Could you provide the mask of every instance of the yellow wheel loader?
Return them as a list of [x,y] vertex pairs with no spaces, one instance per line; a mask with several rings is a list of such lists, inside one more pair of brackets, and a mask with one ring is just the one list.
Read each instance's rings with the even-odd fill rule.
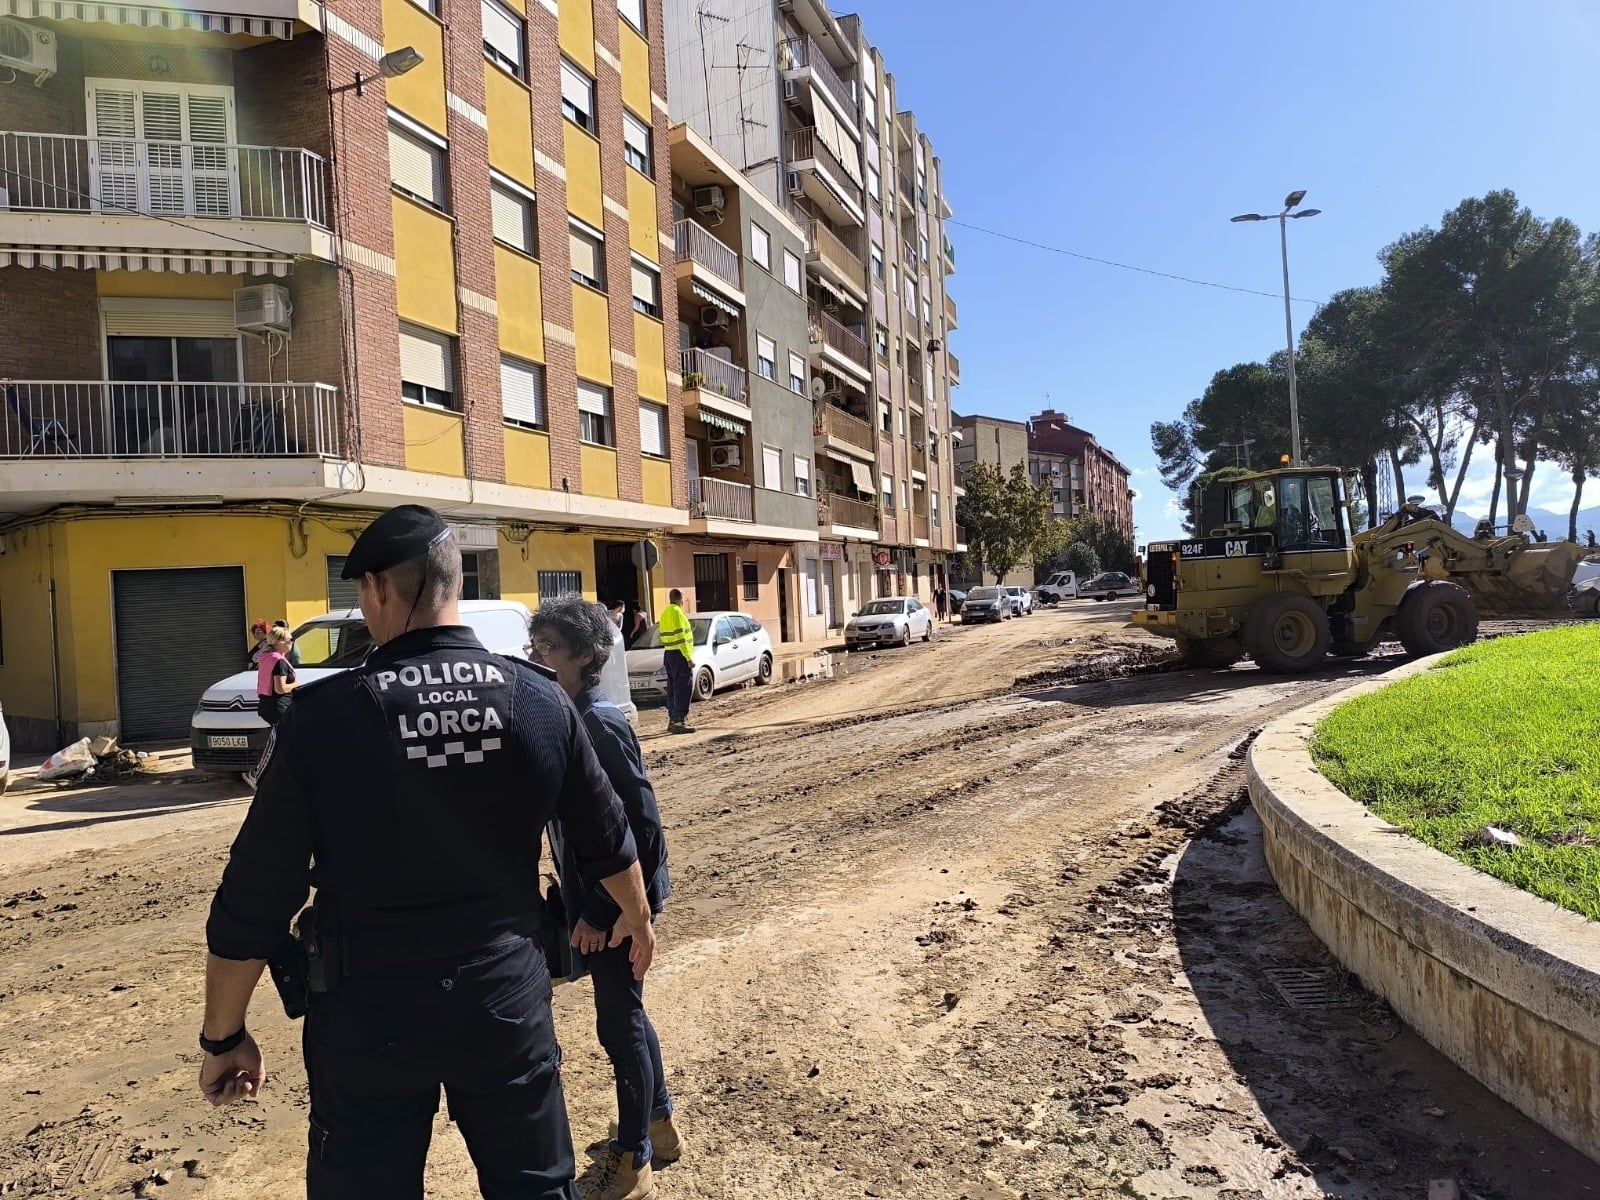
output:
[[1264,671],[1291,673],[1311,669],[1327,656],[1354,657],[1366,653],[1384,634],[1393,634],[1412,655],[1435,653],[1476,641],[1479,616],[1565,612],[1565,595],[1583,550],[1571,542],[1533,544],[1525,536],[1464,535],[1427,508],[1408,503],[1377,528],[1352,533],[1343,475],[1337,468],[1293,468],[1243,476],[1214,484],[1200,499],[1197,524],[1205,536],[1148,545],[1142,568],[1146,607],[1132,616],[1136,626],[1175,639],[1186,662],[1223,667],[1249,654]]

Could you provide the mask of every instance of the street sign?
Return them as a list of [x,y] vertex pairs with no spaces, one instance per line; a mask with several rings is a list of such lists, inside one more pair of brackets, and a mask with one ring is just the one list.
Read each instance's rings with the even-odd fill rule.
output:
[[640,570],[651,571],[659,564],[660,556],[659,549],[653,541],[644,539],[636,543],[632,552],[632,563]]

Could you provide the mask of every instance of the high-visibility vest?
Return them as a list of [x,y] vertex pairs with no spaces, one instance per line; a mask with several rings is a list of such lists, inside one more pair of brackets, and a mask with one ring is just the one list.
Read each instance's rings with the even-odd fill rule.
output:
[[663,609],[659,624],[661,644],[664,650],[678,650],[685,658],[692,658],[694,641],[691,624],[681,607],[675,604],[669,604]]

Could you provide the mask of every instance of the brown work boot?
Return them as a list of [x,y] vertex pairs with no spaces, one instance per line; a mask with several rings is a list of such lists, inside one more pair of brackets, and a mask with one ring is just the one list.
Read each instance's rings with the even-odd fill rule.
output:
[[[651,1120],[649,1132],[653,1153],[653,1161],[665,1164],[675,1163],[681,1158],[683,1151],[683,1140],[673,1121],[672,1116]],[[610,1138],[614,1141],[618,1136],[618,1124],[614,1120],[610,1125]]]
[[587,1200],[651,1200],[656,1194],[650,1163],[635,1167],[635,1155],[631,1152],[618,1153],[613,1146],[608,1152],[609,1156],[602,1166],[594,1190],[587,1192]]

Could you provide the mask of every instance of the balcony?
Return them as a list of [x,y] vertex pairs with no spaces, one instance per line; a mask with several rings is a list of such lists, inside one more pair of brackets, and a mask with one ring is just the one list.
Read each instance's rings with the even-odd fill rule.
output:
[[926,479],[927,467],[927,455],[921,443],[912,443],[910,456],[911,468],[914,473],[921,473]]
[[[942,247],[945,263],[946,274],[952,274],[956,272],[956,257],[954,248],[948,237],[944,237]],[[944,217],[950,218],[947,212]]]
[[829,493],[818,497],[818,526],[876,533],[878,529],[878,509],[875,504],[850,498],[836,493]]
[[38,265],[107,269],[107,260],[134,256],[159,260],[158,270],[202,269],[198,264],[225,260],[231,269],[286,275],[295,257],[333,258],[325,159],[298,148],[9,132],[0,132],[0,266],[22,252],[49,260]]
[[752,488],[747,485],[709,477],[692,477],[688,482],[688,499],[691,520],[719,520],[753,524]]
[[678,280],[690,279],[691,294],[725,309],[729,299],[741,310],[745,302],[742,281],[740,254],[693,219],[683,219],[674,224],[674,238]]
[[784,80],[807,80],[814,89],[823,93],[825,101],[836,115],[859,137],[859,128],[854,87],[843,80],[812,37],[787,39],[780,46]]
[[957,305],[947,292],[944,298],[944,310],[947,329],[954,329],[958,326],[957,313]]
[[824,439],[826,444],[851,456],[875,463],[877,441],[872,426],[866,421],[833,404],[824,403],[817,406],[814,430],[817,437]]
[[955,528],[955,548],[956,552],[966,552],[968,547],[967,538],[967,533],[964,527],[957,525]]
[[836,223],[859,227],[865,223],[863,186],[856,180],[856,172],[849,170],[812,127],[791,130],[786,143],[788,164],[799,176],[800,185],[805,194]]
[[952,386],[959,386],[960,380],[960,367],[959,358],[951,352],[946,354],[949,381]]
[[925,545],[930,541],[930,529],[929,518],[926,514],[914,513],[912,517],[912,531],[914,540],[918,543]]
[[804,222],[807,232],[807,262],[817,267],[820,273],[843,287],[864,304],[867,298],[865,265],[852,243],[839,235],[815,218],[809,218]]
[[870,381],[870,351],[861,334],[850,329],[825,312],[813,310],[810,317],[810,340],[812,352],[831,365],[838,365],[864,382]]
[[925,406],[925,396],[922,382],[918,377],[908,374],[906,378],[907,398],[911,406],[921,412]]
[[192,383],[0,380],[5,405],[0,415],[0,459],[182,459],[347,458],[346,413],[337,388],[326,384]]
[[747,374],[743,367],[702,349],[692,348],[680,351],[680,365],[683,381],[685,411],[687,416],[698,417],[700,408],[706,409],[737,421],[748,423],[753,418],[749,403]]

